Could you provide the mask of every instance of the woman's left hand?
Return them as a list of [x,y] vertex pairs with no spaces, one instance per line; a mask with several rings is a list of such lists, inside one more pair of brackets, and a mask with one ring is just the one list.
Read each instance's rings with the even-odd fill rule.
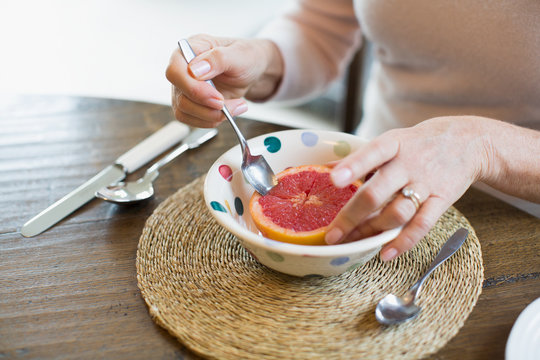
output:
[[[331,176],[336,186],[342,187],[373,173],[341,211],[329,226],[326,238],[326,243],[333,244],[356,240],[403,225],[399,235],[382,249],[381,258],[385,261],[393,259],[416,245],[429,231],[435,224],[438,219],[469,187],[474,182],[482,178],[482,170],[489,166],[490,150],[490,140],[484,127],[489,126],[491,119],[469,116],[430,118],[413,127],[388,131],[339,162],[332,171]],[[418,203],[402,194],[402,188],[411,189],[417,197]]]

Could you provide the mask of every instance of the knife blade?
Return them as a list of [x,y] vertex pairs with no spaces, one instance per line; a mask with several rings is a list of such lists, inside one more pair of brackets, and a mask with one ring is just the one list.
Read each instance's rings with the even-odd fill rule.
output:
[[26,237],[36,236],[49,228],[94,198],[95,192],[104,187],[118,182],[124,179],[127,174],[133,172],[164,151],[179,142],[188,134],[189,127],[177,121],[172,121],[144,140],[124,154],[117,158],[113,164],[108,166],[92,178],[51,205],[24,224],[21,228],[21,234]]

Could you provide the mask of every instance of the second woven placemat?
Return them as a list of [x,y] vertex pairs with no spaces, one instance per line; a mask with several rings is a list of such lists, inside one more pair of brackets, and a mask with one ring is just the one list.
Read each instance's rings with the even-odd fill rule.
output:
[[[447,343],[461,328],[476,303],[481,291],[483,272],[480,246],[474,231],[464,216],[451,207],[424,240],[412,250],[392,262],[384,263],[377,257],[363,266],[341,275],[327,278],[299,278],[281,274],[260,264],[249,255],[232,235],[215,222],[205,206],[202,191],[203,178],[199,178],[164,201],[147,221],[139,241],[137,256],[138,284],[153,319],[193,351],[208,358],[231,359],[418,359],[435,352]],[[457,253],[433,273],[426,283],[418,301],[423,310],[415,320],[393,327],[380,326],[375,320],[374,311],[377,302],[389,292],[402,294],[423,274],[446,239],[460,227],[468,228],[470,233],[466,242]]]

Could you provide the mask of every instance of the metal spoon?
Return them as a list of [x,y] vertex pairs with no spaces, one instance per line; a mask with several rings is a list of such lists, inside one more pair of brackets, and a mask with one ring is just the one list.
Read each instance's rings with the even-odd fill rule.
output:
[[[277,183],[276,177],[270,166],[262,155],[252,155],[247,142],[225,105],[222,110],[228,120],[229,121],[239,140],[243,159],[242,158],[241,170],[249,184],[250,184],[262,195],[266,195]],[[196,56],[189,44],[187,40],[183,39],[178,42],[181,51],[187,63],[191,62]],[[215,86],[211,80],[207,80],[205,81],[214,87]]]
[[413,285],[403,297],[398,297],[392,294],[387,295],[380,301],[376,307],[375,315],[378,322],[384,325],[390,325],[399,323],[414,318],[420,312],[421,308],[413,303],[420,292],[423,284],[427,277],[441,264],[451,256],[461,247],[468,235],[468,229],[460,228],[447,240],[425,274]]
[[152,183],[158,177],[160,168],[169,163],[181,154],[188,150],[199,146],[216,135],[218,131],[215,129],[195,129],[182,141],[181,145],[174,149],[164,157],[147,169],[143,177],[135,181],[127,182],[123,182],[110,186],[105,187],[96,192],[95,196],[107,201],[115,203],[127,203],[138,202],[152,197],[154,193],[154,189]]

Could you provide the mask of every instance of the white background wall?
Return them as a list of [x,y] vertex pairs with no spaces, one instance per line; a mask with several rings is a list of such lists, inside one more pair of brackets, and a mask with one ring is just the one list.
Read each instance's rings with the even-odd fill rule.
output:
[[[175,48],[178,39],[197,33],[209,33],[224,36],[248,36],[254,33],[268,20],[279,13],[291,0],[226,0],[19,0],[0,0],[0,95],[5,97],[16,93],[51,94],[67,94],[140,100],[166,104],[170,104],[170,86],[164,75],[170,54]],[[306,115],[277,108],[259,107],[252,105],[247,116],[277,122],[290,123],[292,117],[301,123]],[[308,119],[306,127],[335,127],[320,119]]]

